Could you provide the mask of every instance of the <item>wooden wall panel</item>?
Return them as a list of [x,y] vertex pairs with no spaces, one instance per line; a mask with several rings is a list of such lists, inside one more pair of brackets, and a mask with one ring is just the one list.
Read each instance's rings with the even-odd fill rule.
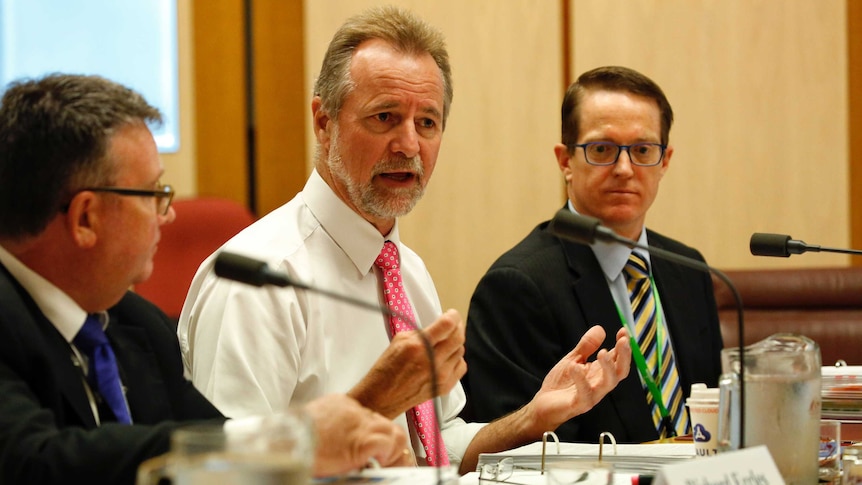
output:
[[[851,248],[862,249],[862,0],[847,0],[847,9],[848,83],[849,111],[848,122],[849,144],[849,168],[850,176],[848,188],[850,192],[850,202]],[[853,257],[853,265],[862,265],[862,258]]]
[[849,245],[848,203],[847,52],[846,11],[845,0],[697,0],[578,0],[573,2],[574,62],[575,75],[599,65],[620,64],[640,70],[662,85],[674,108],[676,117],[670,140],[677,150],[647,222],[650,226],[699,248],[712,264],[725,268],[847,265],[850,259],[842,255],[810,254],[785,260],[750,256],[748,242],[752,232],[786,233],[813,244],[842,247]]
[[[560,6],[558,2],[523,0],[446,0],[431,2],[409,1],[399,2],[445,32],[453,69],[454,101],[435,172],[424,199],[402,222],[402,239],[423,257],[434,279],[444,307],[454,307],[466,315],[469,299],[477,283],[492,261],[522,238],[539,222],[550,218],[562,204],[562,183],[551,147],[559,138],[559,107],[562,97]],[[389,2],[366,0],[306,1],[307,83],[311,86],[330,38],[345,18],[370,6]],[[309,133],[309,155],[315,145]]]
[[254,0],[253,6],[255,84],[257,132],[257,169],[256,174],[258,214],[266,214],[291,199],[303,186],[307,177],[306,167],[305,124],[307,114],[311,110],[306,108],[304,64],[303,6],[302,0]]
[[[265,214],[290,199],[302,186],[306,177],[303,41],[303,5],[301,0],[257,0],[251,2],[252,57],[254,106],[250,111],[247,104],[245,13],[245,3],[241,0],[214,0],[205,2],[194,2],[195,75],[198,194],[227,197],[249,205],[249,137],[255,136],[254,159],[255,207],[258,214]],[[248,127],[247,113],[253,112],[253,136]]]
[[247,204],[247,185],[245,128],[246,124],[244,63],[243,0],[210,0],[205,2],[192,1],[192,10],[194,58],[194,83],[197,160],[197,196],[222,196]]

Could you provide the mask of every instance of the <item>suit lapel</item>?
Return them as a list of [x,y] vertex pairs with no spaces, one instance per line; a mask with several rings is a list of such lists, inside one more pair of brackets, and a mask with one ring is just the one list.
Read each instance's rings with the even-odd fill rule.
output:
[[[42,358],[51,370],[49,374],[54,380],[59,393],[76,415],[78,421],[88,429],[97,427],[84,386],[82,369],[74,359],[70,345],[40,311],[34,301],[9,273],[4,266],[0,265],[0,297],[3,301],[0,305],[0,321],[5,325],[15,326],[15,331],[20,334],[20,343],[28,348],[28,362],[35,362]],[[74,421],[58,415],[58,421],[73,422]],[[44,381],[47,376],[40,376]]]
[[[611,348],[615,345],[616,335],[622,325],[616,306],[607,284],[607,280],[590,246],[561,240],[567,263],[574,276],[573,288],[575,297],[583,310],[587,328],[597,324],[601,325],[607,333],[603,348]],[[654,428],[645,429],[643,424],[652,422],[649,408],[646,404],[645,392],[633,364],[629,373],[605,398],[617,414],[617,418],[630,436],[641,436],[651,433],[658,436]]]
[[605,346],[613,346],[615,342],[615,336],[622,324],[617,313],[613,311],[615,305],[606,285],[596,284],[598,282],[604,282],[606,279],[596,258],[589,246],[561,241],[568,265],[574,276],[572,285],[575,297],[579,302],[588,328],[593,325],[601,325],[606,332]]
[[111,322],[106,332],[116,355],[121,378],[126,389],[126,398],[130,408],[133,421],[140,424],[154,423],[171,416],[167,390],[160,373],[151,371],[159,368],[147,334],[143,329],[130,323],[128,318],[116,311],[110,311]]

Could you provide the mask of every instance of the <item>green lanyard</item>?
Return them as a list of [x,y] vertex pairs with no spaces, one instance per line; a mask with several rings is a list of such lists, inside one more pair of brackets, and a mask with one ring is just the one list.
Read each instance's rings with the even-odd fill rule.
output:
[[[676,432],[673,426],[669,412],[663,402],[662,394],[655,381],[648,369],[646,361],[634,335],[630,335],[631,346],[633,356],[636,366],[648,389],[659,409],[661,418],[660,427],[660,438],[665,437],[676,437]],[[662,365],[662,344],[664,340],[664,327],[662,317],[662,309],[661,304],[655,289],[655,283],[651,273],[649,276],[654,299],[656,303],[657,349],[657,369],[661,369]],[[634,334],[634,327],[626,324],[626,319],[619,306],[615,304],[621,322],[625,328],[630,329]],[[662,433],[667,433],[663,437]]]

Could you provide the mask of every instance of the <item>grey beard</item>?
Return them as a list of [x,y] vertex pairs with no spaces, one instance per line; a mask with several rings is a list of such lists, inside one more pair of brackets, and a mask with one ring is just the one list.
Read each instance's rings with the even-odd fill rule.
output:
[[417,178],[415,186],[401,189],[381,191],[371,183],[361,185],[352,180],[348,174],[339,150],[337,131],[333,137],[330,151],[327,162],[332,174],[346,187],[350,201],[363,212],[379,218],[397,218],[409,213],[424,194],[424,188],[420,182],[424,177],[424,170],[420,157],[381,160],[376,164],[372,178],[380,173],[397,171],[406,169],[416,174]]

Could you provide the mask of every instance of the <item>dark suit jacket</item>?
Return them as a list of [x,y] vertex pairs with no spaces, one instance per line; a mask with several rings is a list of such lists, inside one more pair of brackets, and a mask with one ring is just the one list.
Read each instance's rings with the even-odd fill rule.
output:
[[[603,348],[611,348],[622,323],[599,263],[589,246],[562,240],[548,233],[546,221],[533,230],[526,238],[496,261],[479,283],[471,301],[466,330],[466,358],[468,370],[462,382],[468,395],[468,406],[473,419],[488,421],[502,416],[528,403],[540,388],[545,375],[564,356],[573,349],[587,329],[597,324],[605,329],[607,336]],[[722,342],[710,275],[653,257],[653,272],[674,348],[684,392],[687,398],[692,383],[702,382],[716,388],[720,369],[720,353]],[[637,369],[633,362],[629,375],[605,398],[590,411],[563,424],[556,431],[561,440],[573,442],[597,442],[600,432],[611,431],[619,442],[637,443],[658,439]],[[648,241],[651,245],[703,261],[700,252],[648,230]]]
[[0,264],[0,483],[54,484],[67,483],[90,483],[95,484],[134,483],[137,466],[145,460],[168,451],[170,432],[184,421],[221,418],[221,414],[184,378],[178,343],[166,316],[150,303],[130,292],[109,312],[111,321],[107,333],[117,358],[133,420],[132,426],[109,423],[96,426],[82,381],[82,370],[74,365],[70,346],[40,311],[32,299],[4,267]]

